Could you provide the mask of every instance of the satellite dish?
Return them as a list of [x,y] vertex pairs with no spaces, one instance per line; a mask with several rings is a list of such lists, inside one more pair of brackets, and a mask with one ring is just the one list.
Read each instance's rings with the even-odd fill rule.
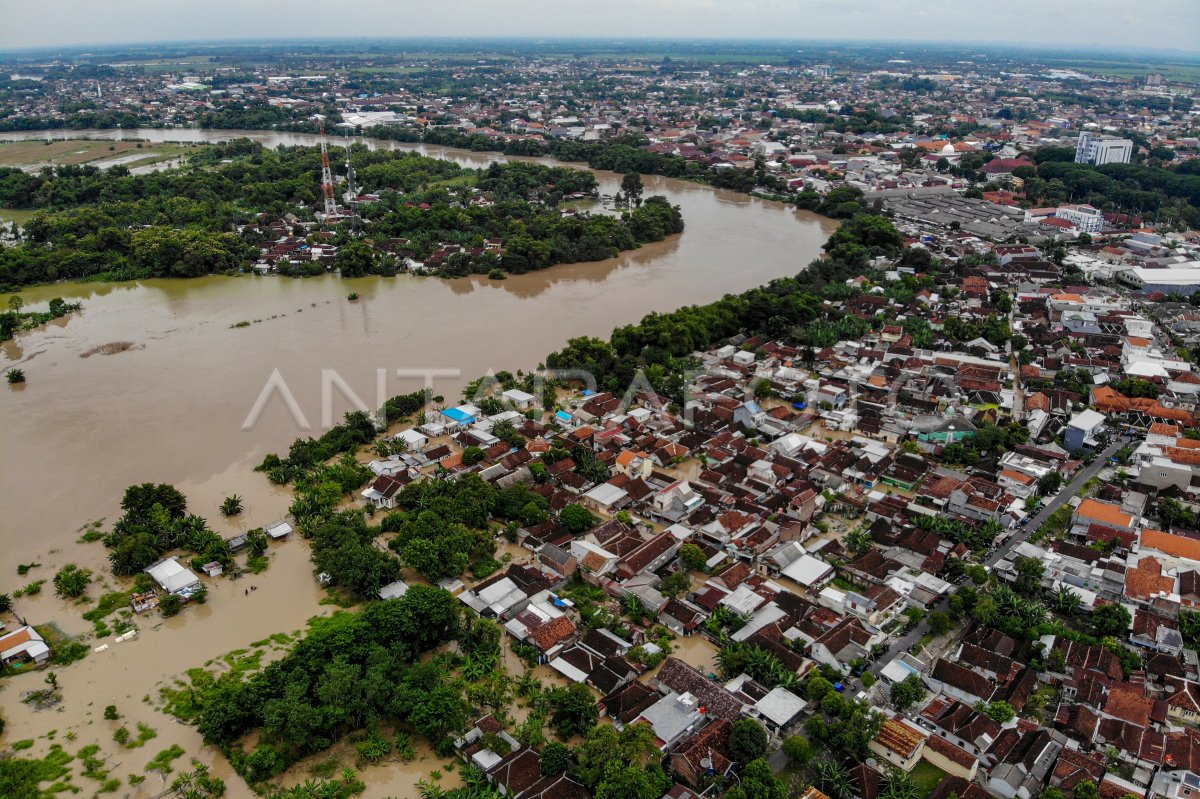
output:
[[701,759],[700,764],[703,769],[708,770],[713,767],[712,759],[707,757]]

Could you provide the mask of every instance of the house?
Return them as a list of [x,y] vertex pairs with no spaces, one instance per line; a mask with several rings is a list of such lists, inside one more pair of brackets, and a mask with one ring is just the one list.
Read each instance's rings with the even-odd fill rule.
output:
[[50,650],[43,638],[33,627],[23,626],[0,637],[0,664],[6,666],[28,662],[40,665],[47,662],[50,656]]
[[887,585],[873,584],[864,593],[846,592],[845,609],[863,619],[873,626],[879,627],[887,623],[906,607],[907,603],[903,597]]
[[687,480],[678,480],[657,491],[652,498],[652,504],[654,508],[660,515],[673,520],[678,520],[689,514],[704,504],[704,498],[692,488]]
[[1107,417],[1091,409],[1087,409],[1078,413],[1070,419],[1064,433],[1064,446],[1067,451],[1072,453],[1092,449],[1098,445],[1098,437],[1102,431]]
[[536,404],[537,398],[533,395],[518,389],[511,389],[504,391],[501,395],[502,399],[517,409],[524,410],[531,408]]
[[976,703],[989,701],[995,692],[995,685],[984,675],[973,669],[962,666],[945,658],[939,658],[925,680],[931,689],[955,698],[972,705]]
[[485,772],[492,768],[502,760],[502,756],[484,744],[483,739],[489,735],[496,735],[507,744],[510,752],[520,749],[520,743],[506,732],[501,724],[490,714],[478,720],[463,736],[455,741],[455,746],[461,757]]
[[1124,532],[1133,532],[1137,527],[1134,516],[1123,511],[1120,506],[1100,501],[1090,497],[1083,500],[1076,509],[1072,521],[1072,530],[1082,529],[1087,530],[1091,525],[1096,524]]
[[392,437],[394,442],[402,442],[407,450],[423,450],[428,444],[429,438],[417,430],[409,428],[401,431]]
[[616,572],[623,580],[642,573],[659,569],[674,557],[680,546],[679,540],[672,533],[664,532],[644,543],[619,560],[616,567]]
[[179,563],[176,556],[159,561],[143,570],[159,585],[164,592],[178,594],[186,598],[201,588],[201,584],[198,577]]
[[644,710],[634,723],[646,723],[652,728],[660,748],[666,751],[684,738],[701,728],[706,718],[706,709],[699,698],[689,692],[680,693],[673,691]]
[[383,475],[376,478],[360,495],[364,500],[381,509],[391,509],[395,508],[398,495],[406,483],[391,476]]
[[1044,728],[1026,731],[1016,728],[1005,730],[989,751],[988,758],[993,761],[986,787],[993,794],[1009,799],[1029,799],[1039,792],[1049,772],[1063,748],[1060,735]]
[[806,553],[788,563],[781,571],[781,574],[807,589],[816,589],[833,579],[836,573],[834,567],[820,559]]
[[580,496],[580,503],[586,507],[610,514],[614,513],[629,502],[629,494],[625,489],[611,483],[601,483]]
[[903,716],[897,715],[883,722],[877,735],[870,742],[867,748],[888,763],[906,772],[910,772],[919,760],[928,734],[904,720]]
[[979,758],[938,735],[931,735],[926,740],[924,746],[921,750],[921,758],[937,768],[950,775],[971,781],[975,778],[979,764]]
[[722,778],[733,768],[733,758],[727,747],[733,724],[728,720],[719,718],[676,746],[671,752],[668,762],[669,768],[687,784],[698,788],[704,780]]
[[479,414],[479,409],[469,405],[465,405],[454,408],[448,408],[441,411],[438,423],[445,425],[448,432],[455,432],[468,427],[475,422]]
[[660,693],[690,694],[698,699],[708,717],[734,721],[743,715],[746,703],[719,683],[711,680],[695,667],[672,655],[664,661],[654,681]]
[[751,710],[751,714],[759,718],[769,730],[777,731],[785,729],[794,722],[805,709],[808,703],[789,690],[781,686],[777,686],[755,703]]

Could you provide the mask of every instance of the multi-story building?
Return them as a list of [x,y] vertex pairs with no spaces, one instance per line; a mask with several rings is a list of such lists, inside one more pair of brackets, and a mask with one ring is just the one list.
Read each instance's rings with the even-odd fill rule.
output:
[[1075,163],[1088,163],[1097,166],[1110,163],[1129,163],[1132,155],[1133,142],[1127,138],[1113,137],[1084,132],[1080,136],[1078,141],[1075,159]]
[[1102,228],[1104,223],[1104,217],[1102,211],[1090,205],[1065,205],[1057,208],[1055,214],[1057,218],[1069,221],[1081,232],[1090,234],[1099,232]]

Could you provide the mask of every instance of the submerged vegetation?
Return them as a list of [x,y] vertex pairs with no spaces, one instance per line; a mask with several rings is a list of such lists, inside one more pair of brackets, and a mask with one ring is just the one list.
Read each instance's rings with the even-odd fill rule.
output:
[[[34,329],[78,310],[82,307],[81,303],[69,303],[59,297],[51,299],[47,311],[24,311],[24,301],[18,296],[14,296],[9,299],[9,309],[0,313],[0,341],[10,340],[19,331]],[[24,382],[10,379],[9,382]],[[1,253],[6,248],[0,248]]]

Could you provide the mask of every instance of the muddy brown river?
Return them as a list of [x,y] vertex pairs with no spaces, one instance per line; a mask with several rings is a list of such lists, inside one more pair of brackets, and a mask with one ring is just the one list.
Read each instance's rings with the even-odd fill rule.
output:
[[[344,280],[332,275],[312,279],[248,276],[103,284],[60,284],[21,291],[26,304],[37,309],[54,296],[83,301],[84,311],[0,346],[0,372],[19,364],[29,379],[23,387],[0,386],[0,592],[10,592],[70,561],[102,569],[102,545],[75,543],[84,524],[115,519],[124,487],[142,481],[172,482],[187,494],[192,509],[225,535],[283,516],[291,498],[252,470],[267,452],[284,450],[293,438],[323,431],[323,371],[332,388],[332,422],[353,406],[344,388],[372,406],[381,386],[386,396],[418,389],[422,378],[397,374],[439,369],[434,390],[454,402],[464,383],[490,370],[535,369],[544,356],[573,336],[606,334],[647,314],[710,301],[801,270],[819,251],[835,223],[785,205],[677,180],[646,176],[646,195],[659,194],[682,207],[685,233],[602,262],[559,266],[501,281],[406,276]],[[116,700],[161,733],[142,750],[113,752],[122,773],[136,773],[158,750],[178,741],[192,755],[201,752],[198,737],[141,701],[159,681],[275,631],[300,629],[308,617],[326,611],[312,582],[302,541],[276,547],[277,565],[260,577],[260,590],[246,600],[240,591],[215,590],[209,604],[162,624],[146,619],[141,637],[63,670],[66,710],[34,714],[18,701],[16,679],[0,690],[0,708],[10,723],[0,745],[36,737],[43,752],[49,731],[79,727],[78,745],[94,740],[113,751],[109,727],[96,710]],[[139,138],[154,141],[214,141],[245,135],[272,145],[317,143],[315,136],[189,130],[6,133],[0,140],[52,138]],[[55,620],[70,634],[89,630],[79,607],[55,599],[48,584],[39,597],[19,600],[16,609],[33,623]],[[410,149],[480,168],[501,155],[365,140],[371,146]],[[251,425],[247,420],[273,373],[294,397],[297,415],[276,392]],[[236,493],[245,498],[246,512],[232,523],[216,513],[222,497]],[[370,797],[413,795],[393,770]],[[230,797],[249,791],[210,751],[202,755],[230,781]],[[154,778],[120,793],[153,796],[162,784]],[[615,193],[621,176],[597,171],[601,193]],[[44,564],[19,578],[17,564]],[[425,762],[411,767],[418,776],[437,764]]]

